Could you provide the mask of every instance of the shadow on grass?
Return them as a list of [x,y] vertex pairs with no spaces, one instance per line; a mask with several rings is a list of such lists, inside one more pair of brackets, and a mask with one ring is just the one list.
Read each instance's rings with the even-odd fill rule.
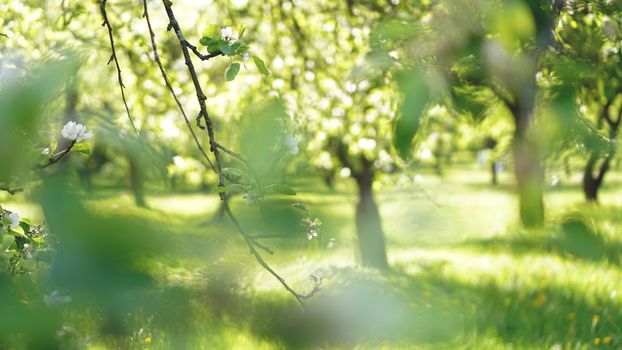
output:
[[[511,235],[486,239],[470,240],[461,243],[461,245],[495,251],[508,251],[514,254],[523,255],[536,252],[553,254],[565,258],[577,258],[588,261],[599,262],[605,262],[619,266],[622,266],[622,242],[618,236],[609,231],[611,227],[622,227],[622,216],[620,208],[611,207],[607,208],[595,206],[584,206],[580,210],[576,210],[567,214],[557,223],[546,229],[537,231],[518,231]],[[602,225],[606,222],[610,223],[608,228]]]
[[178,291],[193,308],[180,305],[195,327],[181,330],[184,342],[204,335],[192,334],[198,324],[208,328],[214,338],[218,338],[218,332],[230,332],[232,328],[243,334],[249,334],[278,348],[299,349],[342,347],[349,348],[360,346],[364,348],[409,348],[415,346],[438,348],[475,348],[486,338],[494,337],[496,344],[504,344],[510,348],[548,349],[555,344],[587,344],[599,342],[601,348],[618,348],[622,345],[619,330],[622,320],[620,305],[612,300],[584,294],[580,288],[564,288],[548,284],[532,288],[523,287],[518,282],[501,285],[491,280],[482,279],[470,284],[443,276],[442,265],[435,267],[426,266],[427,271],[413,275],[395,271],[386,276],[356,269],[337,269],[326,272],[331,282],[322,291],[307,302],[307,311],[303,313],[285,292],[279,291],[258,294],[245,292],[228,277],[228,284],[220,284],[217,278],[204,289]]

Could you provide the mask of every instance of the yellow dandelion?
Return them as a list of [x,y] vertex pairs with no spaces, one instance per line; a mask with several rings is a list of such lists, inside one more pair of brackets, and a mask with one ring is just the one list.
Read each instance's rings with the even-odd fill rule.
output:
[[593,326],[597,325],[601,318],[600,315],[593,315],[592,320],[592,326]]
[[603,342],[604,344],[608,344],[611,343],[612,339],[612,336],[607,336],[603,338]]
[[146,344],[151,344],[152,342],[152,338],[148,336],[148,337],[145,338],[144,341]]
[[598,337],[596,337],[593,341],[594,344],[597,345],[601,343],[601,339]]
[[533,305],[536,308],[538,308],[545,304],[547,298],[545,293],[539,293],[536,299],[534,300]]

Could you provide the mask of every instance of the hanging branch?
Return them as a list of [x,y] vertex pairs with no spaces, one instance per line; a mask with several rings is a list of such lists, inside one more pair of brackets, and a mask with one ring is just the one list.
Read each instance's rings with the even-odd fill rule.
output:
[[10,195],[14,195],[17,193],[22,192],[25,190],[22,188],[14,188],[14,189],[7,186],[0,186],[0,191],[6,192],[10,194]]
[[172,86],[161,61],[157,48],[157,44],[155,40],[155,34],[152,27],[148,12],[147,1],[143,0],[143,5],[144,9],[143,16],[146,20],[150,36],[154,59],[157,64],[166,85],[179,109],[188,128],[194,140],[197,147],[210,166],[213,171],[217,173],[217,169],[205,151],[192,127],[185,111]]
[[[225,186],[225,179],[222,170],[222,157],[220,151],[225,148],[216,142],[214,128],[205,103],[206,99],[201,86],[190,54],[190,50],[197,54],[191,45],[187,42],[175,17],[170,0],[163,0],[163,4],[165,8],[169,21],[168,30],[173,30],[178,40],[190,75],[196,92],[196,96],[200,107],[200,111],[199,116],[204,119],[210,143],[210,151],[214,154],[215,160],[215,164],[219,180],[219,187]],[[231,210],[226,200],[224,193],[219,193],[225,212],[244,239],[251,253],[262,267],[277,279],[288,292],[293,295],[303,309],[305,308],[303,299],[307,298],[316,293],[319,289],[319,279],[315,279],[315,284],[313,290],[307,294],[301,294],[297,292],[274,270],[270,266],[262,257],[257,248],[264,249],[266,248],[260,245],[249,235],[243,229]],[[142,0],[146,11],[146,0]]]
[[113,35],[113,29],[110,24],[108,18],[106,10],[106,4],[107,0],[100,0],[100,9],[103,19],[102,26],[108,27],[107,28],[111,50],[111,55],[107,65],[114,61],[116,67],[119,86],[121,93],[122,98],[128,118],[133,129],[137,136],[140,136],[130,112],[127,102],[124,90],[125,88],[122,77],[121,69],[117,57]]

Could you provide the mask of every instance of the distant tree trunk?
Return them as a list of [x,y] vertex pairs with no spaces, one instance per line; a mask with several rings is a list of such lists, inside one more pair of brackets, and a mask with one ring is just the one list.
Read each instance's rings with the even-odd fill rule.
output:
[[388,266],[384,236],[382,228],[380,214],[374,198],[372,185],[374,176],[373,163],[363,156],[361,171],[354,175],[357,183],[359,191],[359,200],[356,209],[356,223],[358,240],[362,263],[365,266],[375,268],[381,270],[387,270]]
[[444,150],[444,145],[441,137],[439,136],[437,140],[433,149],[434,163],[434,170],[436,175],[440,177],[444,176],[443,175],[443,168],[442,161]]
[[569,155],[565,155],[563,158],[563,165],[564,173],[567,179],[570,179],[572,175],[571,169],[570,166]]
[[143,174],[137,159],[132,155],[128,155],[127,159],[129,167],[129,179],[131,188],[135,201],[136,205],[140,207],[147,207],[145,196],[144,185],[144,179]]
[[334,188],[335,177],[336,173],[334,169],[331,168],[331,169],[325,171],[325,172],[323,175],[323,179],[327,187],[331,190],[335,189]]
[[[598,194],[606,174],[609,170],[615,154],[615,149],[609,149],[607,155],[603,158],[599,150],[592,150],[584,171],[583,178],[583,190],[587,202],[598,202]],[[610,131],[608,132],[610,140],[615,140],[617,137],[619,127],[622,121],[622,111],[616,120],[612,119],[608,112],[612,103],[608,103],[602,110],[598,123],[598,127],[602,128],[604,123],[606,127]],[[599,167],[596,165],[601,157],[602,159]]]
[[329,144],[342,165],[349,168],[352,172],[352,176],[356,181],[359,192],[358,202],[356,207],[355,220],[361,262],[363,266],[374,268],[383,271],[388,269],[386,248],[379,211],[374,198],[373,189],[374,171],[373,166],[373,162],[362,155],[360,157],[360,166],[355,166],[352,161],[351,157],[348,153],[347,145],[337,139],[332,139]]
[[603,181],[605,175],[609,168],[610,162],[609,157],[605,158],[602,163],[599,169],[597,174],[595,174],[595,170],[598,159],[598,155],[596,151],[591,152],[591,153],[585,168],[583,176],[583,189],[586,201],[589,202],[598,202],[598,193],[601,185]]
[[494,161],[492,162],[491,163],[491,182],[492,186],[496,186],[498,183],[498,178],[497,163],[498,162]]
[[519,212],[521,223],[526,227],[530,228],[543,226],[544,222],[543,179],[543,170],[540,162],[538,149],[535,143],[529,136],[529,131],[530,121],[533,110],[531,103],[523,104],[519,104],[511,108],[515,122],[515,131],[513,143],[514,171],[517,184],[519,199]]

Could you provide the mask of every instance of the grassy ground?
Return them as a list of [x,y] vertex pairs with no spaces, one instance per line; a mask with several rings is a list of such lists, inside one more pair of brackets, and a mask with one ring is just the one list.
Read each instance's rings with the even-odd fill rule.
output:
[[[100,212],[139,217],[169,228],[174,239],[168,253],[150,259],[150,270],[164,288],[179,288],[191,300],[192,310],[181,316],[187,320],[182,332],[158,329],[153,320],[137,317],[135,328],[140,330],[127,344],[134,348],[170,348],[172,344],[192,348],[262,349],[316,347],[332,348],[483,349],[579,349],[622,348],[622,278],[620,254],[622,250],[622,176],[615,174],[609,177],[601,198],[601,206],[585,206],[577,186],[578,178],[566,179],[546,192],[548,223],[544,230],[525,232],[517,226],[515,198],[508,173],[497,188],[489,187],[486,173],[466,170],[449,172],[443,179],[425,174],[417,179],[386,177],[378,193],[392,271],[384,276],[357,268],[353,220],[355,197],[349,183],[340,183],[336,192],[320,189],[299,192],[299,196],[323,222],[320,237],[309,242],[303,234],[270,242],[276,253],[266,259],[297,289],[311,288],[310,275],[323,276],[325,287],[309,304],[309,312],[300,314],[290,296],[250,257],[241,240],[226,224],[212,221],[218,202],[214,196],[199,194],[150,196],[150,210],[133,208],[130,196],[110,193],[87,197],[86,204]],[[252,230],[255,217],[252,208],[234,200],[234,209],[242,215],[242,224]],[[22,202],[12,202],[7,207],[36,218],[41,215],[36,207]],[[90,333],[96,322],[85,322],[75,326],[80,334]],[[111,340],[87,341],[89,347],[102,346]]]

